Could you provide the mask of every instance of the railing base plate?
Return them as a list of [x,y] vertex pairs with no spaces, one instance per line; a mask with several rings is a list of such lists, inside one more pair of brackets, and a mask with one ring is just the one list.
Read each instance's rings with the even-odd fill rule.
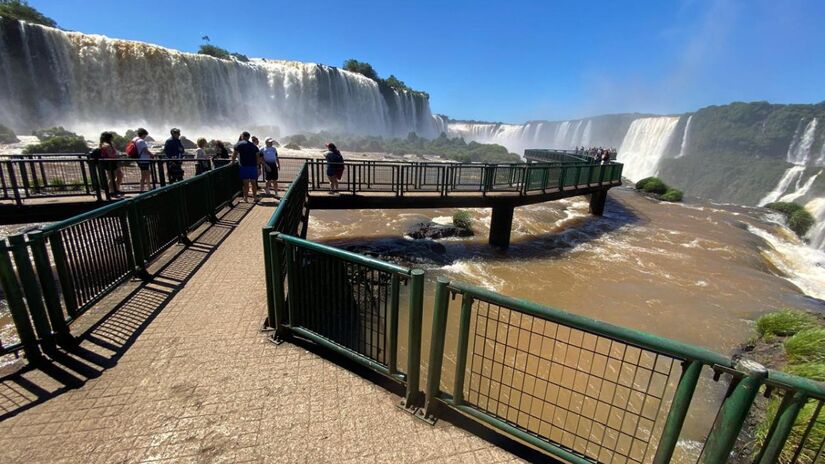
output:
[[271,335],[273,336],[267,337],[267,340],[276,345],[276,346],[282,344],[285,340],[284,338],[276,334]]
[[435,416],[431,415],[427,416],[424,409],[418,409],[414,415],[417,419],[421,420],[426,423],[433,426],[435,425],[438,419]]
[[415,416],[417,413],[419,409],[417,406],[409,406],[407,405],[406,400],[401,400],[400,402],[396,404],[396,407],[401,410],[411,415]]

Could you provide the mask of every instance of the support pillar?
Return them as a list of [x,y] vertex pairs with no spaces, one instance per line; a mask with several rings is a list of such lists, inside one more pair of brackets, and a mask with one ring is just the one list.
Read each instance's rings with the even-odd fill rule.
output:
[[589,208],[591,215],[602,216],[604,211],[608,190],[600,190],[595,192],[590,195],[590,204]]
[[489,244],[496,247],[507,248],[509,245],[514,209],[511,205],[493,206],[489,236]]

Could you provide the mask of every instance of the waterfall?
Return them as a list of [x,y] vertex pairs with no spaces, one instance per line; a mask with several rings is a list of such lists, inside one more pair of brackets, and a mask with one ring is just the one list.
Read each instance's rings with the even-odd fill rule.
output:
[[813,248],[825,251],[825,197],[819,197],[808,202],[805,206],[806,210],[811,213],[815,219],[815,223],[808,232],[805,237],[808,241],[809,245]]
[[796,188],[794,192],[785,195],[781,197],[779,201],[786,202],[792,202],[799,198],[804,197],[809,191],[815,181],[822,172],[821,169],[819,172],[811,176],[804,184],[800,185],[802,177],[800,175],[796,182]]
[[802,176],[805,170],[805,166],[793,166],[786,170],[775,188],[759,201],[758,205],[761,206],[777,201],[787,190],[792,183],[797,182]]
[[676,158],[682,158],[686,153],[686,149],[688,141],[689,130],[691,123],[693,115],[691,114],[687,119],[682,139],[680,147],[680,151]]
[[811,149],[814,142],[817,123],[817,118],[814,118],[806,125],[801,137],[798,136],[798,132],[795,134],[787,153],[787,162],[797,165],[806,165],[811,153]]
[[412,130],[425,137],[437,136],[438,126],[432,117],[426,97],[379,87],[377,83],[361,75],[318,64],[254,59],[247,63],[215,59],[208,56],[181,52],[149,44],[65,31],[0,18],[0,121],[21,132],[59,124],[90,136],[104,129],[124,130],[142,125],[161,135],[171,126],[181,127],[184,131],[232,134],[243,128],[264,127],[271,132],[291,133],[326,130],[344,133],[404,136]]
[[669,144],[675,128],[679,121],[679,117],[654,117],[637,119],[632,122],[618,151],[618,161],[624,163],[623,175],[634,181],[657,174],[659,163],[666,149]]

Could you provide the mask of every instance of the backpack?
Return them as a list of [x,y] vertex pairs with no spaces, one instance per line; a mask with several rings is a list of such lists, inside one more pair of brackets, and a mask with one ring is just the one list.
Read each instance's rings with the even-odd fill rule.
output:
[[89,159],[95,160],[99,160],[102,156],[102,152],[100,148],[96,148],[92,150],[91,150],[88,155]]
[[128,157],[131,158],[135,159],[139,158],[140,154],[139,153],[135,142],[134,139],[129,141],[126,147],[125,151]]

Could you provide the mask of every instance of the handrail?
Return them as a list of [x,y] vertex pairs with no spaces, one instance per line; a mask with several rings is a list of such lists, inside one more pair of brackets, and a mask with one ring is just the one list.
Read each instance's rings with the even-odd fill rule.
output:
[[315,242],[284,234],[276,233],[278,239],[291,244],[298,245],[311,250],[327,254],[342,259],[367,266],[387,272],[403,274],[410,274],[411,270],[407,268],[366,256]]

